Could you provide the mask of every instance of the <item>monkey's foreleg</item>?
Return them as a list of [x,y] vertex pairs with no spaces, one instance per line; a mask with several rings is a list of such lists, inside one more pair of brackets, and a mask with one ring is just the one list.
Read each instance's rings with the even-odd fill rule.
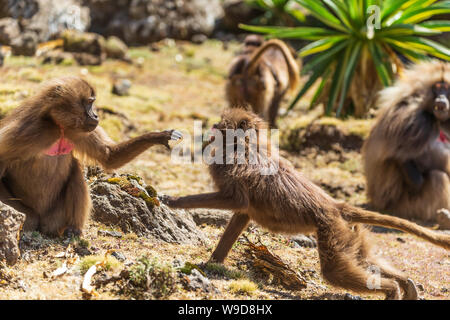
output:
[[109,147],[108,155],[106,159],[103,159],[102,164],[108,169],[115,169],[124,165],[152,146],[158,144],[163,145],[170,149],[168,142],[171,140],[178,140],[182,138],[182,134],[175,130],[168,130],[170,131],[156,132],[151,132],[119,144]]
[[238,199],[224,195],[220,192],[216,192],[214,193],[209,193],[205,194],[193,195],[182,197],[176,197],[166,196],[161,198],[162,202],[173,208],[181,208],[185,209],[196,208],[215,209],[230,210],[243,210],[247,209],[248,205],[248,199],[244,198]]
[[226,228],[226,229],[219,242],[210,259],[211,261],[216,262],[223,263],[230,250],[237,239],[248,224],[250,220],[249,216],[245,214],[239,213],[235,213],[232,217]]

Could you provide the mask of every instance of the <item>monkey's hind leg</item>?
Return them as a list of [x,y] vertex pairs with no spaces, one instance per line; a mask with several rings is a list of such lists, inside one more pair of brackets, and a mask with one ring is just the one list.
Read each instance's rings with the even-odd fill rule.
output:
[[270,126],[270,128],[277,128],[276,121],[276,119],[278,115],[280,104],[281,103],[284,96],[284,92],[280,94],[275,94],[273,98],[269,107],[268,112],[267,118]]
[[59,236],[63,234],[74,235],[80,235],[83,227],[91,208],[91,202],[87,187],[78,161],[74,160],[71,173],[68,180],[67,184],[56,201],[54,207],[46,214],[41,216],[40,227],[41,231],[47,234]]
[[419,298],[417,288],[413,280],[409,279],[406,275],[393,267],[381,258],[374,255],[371,249],[371,244],[369,240],[369,231],[361,225],[356,225],[354,228],[355,236],[360,239],[360,248],[358,258],[362,264],[372,271],[373,277],[378,274],[395,280],[404,292],[403,300],[416,300]]
[[319,255],[323,277],[332,284],[339,287],[361,293],[373,293],[377,291],[385,293],[387,299],[401,299],[401,295],[400,288],[397,282],[391,279],[380,276],[374,280],[374,276],[360,260],[362,243],[360,235],[352,230],[350,226],[343,219],[337,218],[319,225],[317,232]]
[[245,214],[239,213],[235,213],[228,224],[225,231],[212,255],[210,260],[219,263],[223,263],[225,259],[232,247],[235,242],[239,236],[248,224],[250,220],[249,216]]

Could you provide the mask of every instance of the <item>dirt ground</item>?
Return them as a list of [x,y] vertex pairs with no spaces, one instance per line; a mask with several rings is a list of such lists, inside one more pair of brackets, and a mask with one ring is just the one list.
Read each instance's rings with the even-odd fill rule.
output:
[[[22,258],[14,267],[0,267],[0,299],[86,299],[80,289],[85,269],[100,260],[108,250],[119,251],[126,259],[120,263],[116,258],[110,258],[108,268],[102,275],[113,275],[135,264],[144,254],[162,266],[171,265],[176,260],[199,265],[216,289],[209,292],[187,290],[182,284],[180,272],[169,268],[176,279],[169,293],[138,295],[124,291],[120,283],[105,285],[91,299],[161,298],[166,299],[345,299],[357,294],[331,287],[321,278],[317,249],[295,246],[288,236],[271,234],[259,228],[252,229],[250,233],[259,237],[267,248],[295,270],[308,278],[308,288],[298,291],[288,290],[260,276],[248,261],[242,240],[235,245],[224,267],[206,267],[202,264],[207,261],[224,228],[204,224],[200,227],[207,237],[205,245],[180,245],[164,243],[130,234],[125,234],[118,238],[107,235],[99,235],[99,231],[110,229],[90,220],[81,240],[77,239],[71,246],[86,247],[95,257],[86,256],[70,265],[69,272],[56,278],[48,276],[68,259],[59,257],[60,253],[66,251],[69,239],[50,239],[36,232],[25,234],[21,242]],[[149,130],[177,129],[193,133],[194,121],[203,121],[203,127],[208,128],[217,120],[225,107],[224,86],[228,65],[238,47],[233,43],[226,51],[221,42],[211,40],[202,45],[169,41],[160,42],[159,51],[142,48],[131,49],[132,64],[109,60],[101,66],[85,67],[74,65],[42,65],[39,58],[8,57],[3,68],[0,86],[0,107],[2,112],[8,111],[34,92],[41,81],[62,75],[73,74],[85,76],[97,89],[97,108],[125,115],[128,120],[107,112],[100,112],[102,119],[101,124],[116,142]],[[359,206],[366,203],[365,186],[357,140],[354,147],[344,148],[338,145],[331,145],[324,149],[319,149],[305,143],[298,143],[304,129],[318,114],[305,112],[309,96],[295,112],[280,120],[282,154],[293,162],[296,168],[337,198]],[[373,234],[378,252],[419,284],[420,294],[426,299],[450,299],[450,253],[405,233],[383,232]],[[172,164],[169,152],[163,148],[154,147],[117,172],[137,173],[162,194],[181,195],[212,191],[212,185],[205,166],[201,164]],[[338,127],[347,135],[359,136],[361,141],[370,128],[371,120],[352,120],[318,119],[318,123],[326,127]],[[121,97],[110,94],[113,80],[124,78],[132,81],[130,95]],[[359,295],[364,299],[381,299],[381,295]]]

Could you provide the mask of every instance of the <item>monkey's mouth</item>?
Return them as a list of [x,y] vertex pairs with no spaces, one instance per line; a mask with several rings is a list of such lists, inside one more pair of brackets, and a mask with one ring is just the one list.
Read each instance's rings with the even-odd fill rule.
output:
[[92,132],[93,131],[97,128],[98,124],[98,122],[96,123],[86,123],[84,126],[84,131],[88,132]]

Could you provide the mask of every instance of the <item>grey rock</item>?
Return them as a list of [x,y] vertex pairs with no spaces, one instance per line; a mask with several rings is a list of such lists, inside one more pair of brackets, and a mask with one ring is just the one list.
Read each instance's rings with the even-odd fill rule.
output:
[[119,38],[114,36],[111,36],[107,38],[104,46],[107,58],[122,60],[130,63],[131,60],[128,54],[128,48],[126,44],[120,39]]
[[2,203],[0,203],[0,260],[4,261],[8,264],[11,265],[15,264],[20,256],[20,252],[18,244],[19,233],[25,221],[26,216],[25,215]]
[[317,242],[313,235],[308,235],[310,236],[304,235],[298,235],[291,238],[291,240],[295,247],[299,247],[316,248],[317,246]]
[[437,211],[436,217],[436,221],[439,225],[439,229],[444,230],[450,230],[450,211],[446,209],[441,209]]
[[71,53],[65,52],[61,50],[53,50],[51,51],[45,52],[43,55],[42,64],[60,64],[64,62],[71,63],[69,62],[74,62],[74,59]]
[[344,296],[344,300],[363,300],[362,297],[358,296],[355,296],[348,293],[347,292]]
[[0,5],[0,17],[9,17],[20,20],[23,30],[27,31],[34,32],[38,38],[39,42],[47,41],[64,30],[71,29],[82,31],[86,31],[90,25],[90,12],[88,8],[80,5],[80,0],[10,0],[5,3]]
[[98,235],[105,236],[109,236],[119,238],[123,237],[123,235],[122,233],[117,231],[103,230],[99,230],[98,233]]
[[36,52],[38,43],[39,41],[38,37],[36,33],[29,31],[27,31],[20,36],[12,41],[10,45],[11,45],[12,53],[13,55],[34,56]]
[[219,0],[130,0],[126,1],[106,0],[86,0],[85,3],[90,8],[92,23],[91,30],[108,36],[113,35],[122,39],[129,45],[146,45],[151,42],[155,42],[167,37],[175,39],[189,40],[193,37],[200,34],[208,36],[212,34],[216,25],[216,21],[222,17],[223,11],[221,4]]
[[129,95],[129,91],[131,87],[131,81],[127,79],[124,79],[116,81],[113,85],[112,92],[112,93],[119,96],[125,96]]
[[207,39],[207,36],[203,34],[197,34],[193,36],[192,35],[191,41],[196,44],[200,44],[204,43]]
[[204,242],[205,236],[197,227],[191,216],[182,210],[175,211],[162,204],[158,206],[153,207],[140,198],[135,197],[120,189],[119,185],[111,184],[105,181],[97,180],[91,187],[91,196],[93,204],[92,219],[112,227],[119,227],[124,233],[133,232],[139,236],[152,237],[170,243],[199,244]]
[[114,251],[111,255],[117,259],[119,261],[124,262],[126,259],[125,255],[122,253],[118,251]]
[[186,289],[194,291],[201,290],[201,291],[209,293],[217,291],[217,290],[213,285],[210,280],[201,274],[196,268],[192,269],[191,274],[187,276],[188,280],[186,284]]
[[74,250],[78,255],[82,257],[90,255],[92,255],[92,253],[88,248],[82,247],[76,247]]
[[10,45],[14,39],[17,39],[20,35],[21,34],[19,25],[17,21],[18,20],[16,20],[12,18],[4,18],[0,19],[0,43],[4,45]]

